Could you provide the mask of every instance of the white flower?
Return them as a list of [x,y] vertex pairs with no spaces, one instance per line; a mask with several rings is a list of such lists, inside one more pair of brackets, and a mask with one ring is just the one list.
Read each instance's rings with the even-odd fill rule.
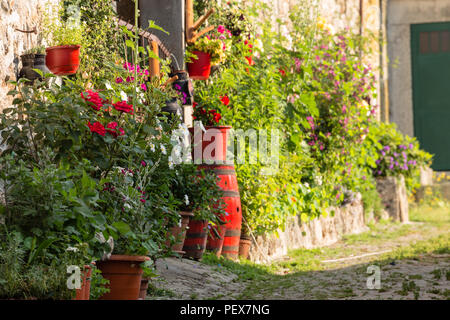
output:
[[76,252],[78,251],[78,248],[74,247],[69,247],[65,250],[67,251],[71,251]]
[[111,84],[107,81],[106,83],[105,81],[105,85],[108,90],[112,90],[112,88]]
[[187,195],[185,193],[184,199],[185,197],[185,205],[188,206],[190,202],[189,203],[189,199]]
[[120,94],[122,101],[127,101],[128,99],[128,98],[127,94],[123,91],[121,91]]
[[168,164],[170,169],[173,169],[174,168],[174,164],[173,160],[171,156],[169,156],[168,159]]
[[161,151],[165,156],[167,153],[165,146],[161,144],[160,148],[161,146]]
[[151,143],[150,146],[151,151],[154,152],[155,152],[155,144],[153,143]]

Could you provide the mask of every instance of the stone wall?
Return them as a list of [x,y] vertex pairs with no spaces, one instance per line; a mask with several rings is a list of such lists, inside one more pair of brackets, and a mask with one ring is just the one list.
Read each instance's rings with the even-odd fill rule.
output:
[[409,221],[409,211],[408,200],[404,177],[400,175],[400,178],[392,177],[377,178],[376,186],[386,210],[393,221],[405,223]]
[[[0,102],[0,111],[11,104],[12,98],[7,96],[7,92],[13,88],[7,84],[7,80],[16,80],[19,71],[21,67],[20,57],[25,51],[34,47],[40,44],[42,40],[39,34],[41,27],[41,19],[42,15],[41,10],[45,10],[44,0],[0,0]],[[25,31],[33,30],[36,27],[36,33],[25,33],[15,30],[17,29]],[[58,3],[58,0],[49,0],[53,3]]]
[[268,234],[256,237],[256,244],[254,239],[249,255],[249,260],[256,262],[265,262],[279,258],[287,254],[289,249],[304,248],[310,249],[312,248],[330,245],[338,241],[343,235],[360,233],[369,230],[365,224],[363,205],[359,194],[357,199],[351,203],[339,208],[335,208],[335,216],[321,217],[306,223],[302,223],[299,216],[293,217],[288,222],[284,231],[279,230],[278,235],[274,234]]

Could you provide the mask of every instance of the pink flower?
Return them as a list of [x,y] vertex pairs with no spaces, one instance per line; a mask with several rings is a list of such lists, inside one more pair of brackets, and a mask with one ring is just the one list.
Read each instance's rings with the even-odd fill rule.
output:
[[217,29],[217,31],[221,34],[223,34],[225,31],[225,27],[223,25],[219,25]]
[[141,84],[141,88],[143,91],[147,91],[147,87],[145,83],[143,83]]
[[143,159],[141,162],[141,166],[145,166],[144,167],[147,165],[145,161]]
[[119,77],[117,78],[116,79],[116,83],[122,83],[123,81],[124,80],[120,77]]

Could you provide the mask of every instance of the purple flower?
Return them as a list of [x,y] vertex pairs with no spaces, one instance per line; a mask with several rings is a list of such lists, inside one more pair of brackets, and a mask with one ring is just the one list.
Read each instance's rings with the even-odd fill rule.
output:
[[381,161],[381,159],[380,161],[379,159],[374,162],[378,165],[379,165]]
[[409,146],[410,149],[414,149],[412,148],[414,147],[412,143],[410,143]]
[[387,151],[391,150],[390,149],[390,147],[388,146],[384,146],[384,148],[383,149]]
[[116,79],[116,83],[118,83],[118,84],[123,82],[123,78],[119,77],[117,78]]

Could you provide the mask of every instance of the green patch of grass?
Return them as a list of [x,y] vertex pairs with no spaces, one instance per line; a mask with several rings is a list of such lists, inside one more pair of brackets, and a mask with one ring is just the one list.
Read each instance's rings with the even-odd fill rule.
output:
[[433,274],[434,279],[439,280],[440,280],[442,275],[442,271],[440,269],[436,269],[432,271],[431,274]]
[[423,279],[423,276],[419,274],[415,274],[417,275],[409,275],[409,279],[419,279],[417,280]]
[[148,288],[147,290],[147,294],[151,296],[158,297],[174,297],[176,296],[175,293],[170,290],[165,289],[156,287],[153,283],[149,282]]
[[450,225],[450,206],[441,207],[435,208],[437,207],[425,206],[415,206],[411,208],[409,215],[411,221],[428,223],[437,226]]

